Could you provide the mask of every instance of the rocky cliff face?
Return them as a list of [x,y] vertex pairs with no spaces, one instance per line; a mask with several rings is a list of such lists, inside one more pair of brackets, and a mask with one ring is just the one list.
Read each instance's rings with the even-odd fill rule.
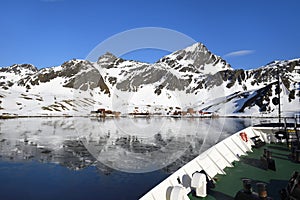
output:
[[0,69],[0,107],[3,113],[13,113],[23,115],[76,114],[88,114],[92,109],[102,107],[108,109],[114,109],[114,102],[118,102],[120,107],[127,107],[125,112],[131,112],[133,107],[140,112],[146,111],[151,112],[170,113],[174,107],[178,107],[183,110],[188,108],[203,109],[218,112],[222,114],[250,114],[254,112],[261,112],[276,113],[277,100],[274,100],[278,92],[276,81],[278,72],[284,85],[290,91],[286,98],[291,105],[299,103],[299,94],[295,91],[297,82],[294,78],[294,68],[300,65],[300,59],[281,61],[275,61],[257,69],[249,70],[234,70],[226,61],[210,52],[202,43],[196,44],[163,57],[154,64],[125,60],[117,57],[110,53],[103,54],[95,63],[83,60],[70,60],[57,67],[38,69],[29,64],[15,65]]

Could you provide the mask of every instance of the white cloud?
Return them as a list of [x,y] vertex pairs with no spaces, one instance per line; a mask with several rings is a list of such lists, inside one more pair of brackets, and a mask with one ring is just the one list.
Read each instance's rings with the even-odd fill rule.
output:
[[247,55],[252,54],[256,51],[253,50],[241,50],[237,51],[231,52],[223,56],[224,57],[232,57],[243,56]]

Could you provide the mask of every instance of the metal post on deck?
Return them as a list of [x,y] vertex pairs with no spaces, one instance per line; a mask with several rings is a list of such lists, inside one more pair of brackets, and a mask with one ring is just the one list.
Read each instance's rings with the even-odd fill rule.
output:
[[289,141],[289,137],[290,139],[289,133],[287,129],[287,120],[285,116],[284,118],[284,128],[286,135],[286,141],[288,149],[290,146]]
[[300,143],[298,131],[297,129],[298,123],[297,115],[295,115],[295,121],[294,126],[295,132],[297,139],[297,143],[298,147],[300,144],[298,143]]

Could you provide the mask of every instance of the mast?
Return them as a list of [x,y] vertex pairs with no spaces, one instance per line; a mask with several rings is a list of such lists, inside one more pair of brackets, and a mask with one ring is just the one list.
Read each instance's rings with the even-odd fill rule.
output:
[[278,118],[280,124],[281,122],[281,108],[280,93],[280,83],[279,70],[279,66],[277,66],[277,78],[278,92],[278,103],[279,101],[278,108]]

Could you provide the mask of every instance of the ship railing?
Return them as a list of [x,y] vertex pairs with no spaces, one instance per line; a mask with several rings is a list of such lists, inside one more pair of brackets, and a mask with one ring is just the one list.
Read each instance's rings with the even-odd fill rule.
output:
[[[225,139],[207,150],[182,167],[167,178],[143,196],[140,200],[170,200],[170,193],[175,186],[180,186],[184,188],[187,195],[191,190],[191,181],[195,172],[205,171],[211,181],[217,174],[225,174],[227,173],[223,170],[227,167],[233,167],[233,162],[240,160],[240,156],[245,155],[252,150],[252,146],[255,143],[249,138],[257,137],[263,141],[267,141],[267,136],[263,132],[258,129],[255,129],[251,127],[242,130]],[[242,133],[246,135],[246,137],[242,138],[241,135]]]

